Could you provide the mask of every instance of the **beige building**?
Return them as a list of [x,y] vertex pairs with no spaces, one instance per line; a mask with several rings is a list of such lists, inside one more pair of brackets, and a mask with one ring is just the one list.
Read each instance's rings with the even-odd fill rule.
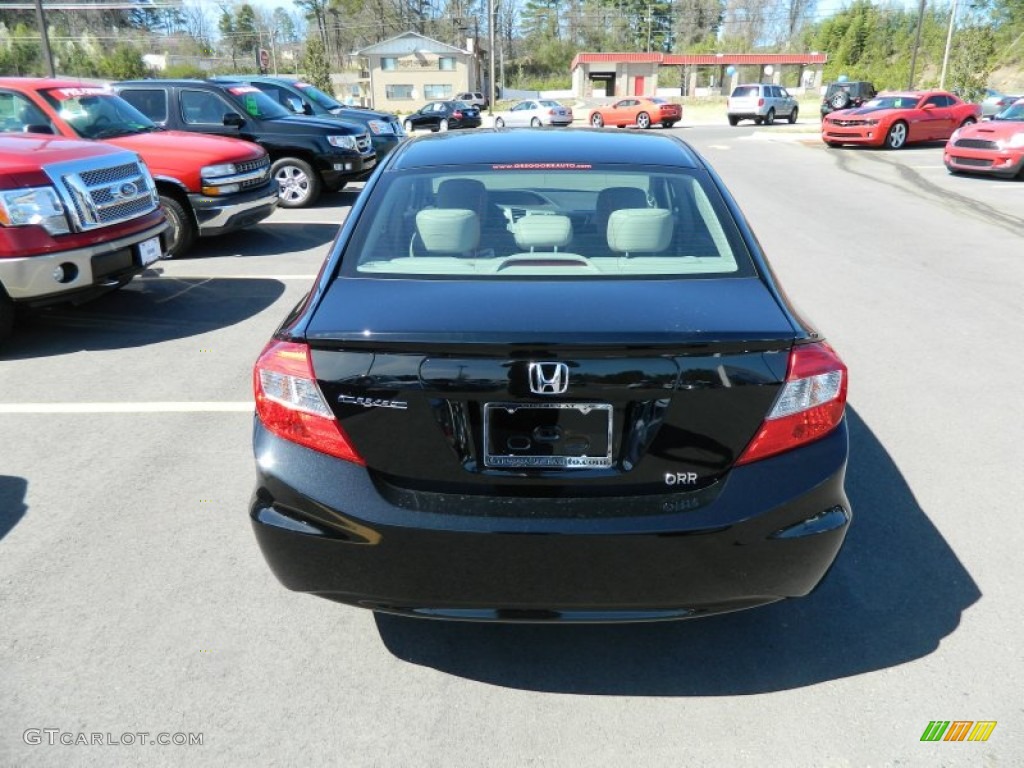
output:
[[410,31],[355,52],[367,60],[368,88],[372,107],[379,110],[407,113],[417,110],[427,102],[451,98],[464,91],[486,91],[483,74],[484,70],[482,53],[473,38],[467,39],[467,49],[458,48]]

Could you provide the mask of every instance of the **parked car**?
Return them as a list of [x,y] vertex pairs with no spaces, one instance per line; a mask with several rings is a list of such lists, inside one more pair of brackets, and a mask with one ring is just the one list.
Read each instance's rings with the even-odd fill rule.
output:
[[0,102],[9,101],[11,113],[19,116],[4,129],[99,140],[137,153],[145,162],[156,183],[161,205],[170,224],[164,243],[166,257],[185,255],[198,237],[220,235],[252,226],[272,214],[278,202],[278,186],[270,177],[270,161],[265,151],[251,143],[159,129],[154,123],[110,90],[73,81],[42,78],[0,78]]
[[[11,334],[16,305],[33,306],[72,301],[81,302],[124,285],[162,256],[161,235],[167,227],[153,179],[138,154],[104,144],[26,133],[0,136],[0,342]],[[9,121],[22,119],[6,110],[15,104],[12,99],[0,97],[0,123],[9,128]]]
[[113,89],[160,126],[190,132],[243,139],[260,145],[270,157],[272,175],[279,185],[280,207],[299,208],[312,205],[323,191],[337,191],[351,181],[364,180],[376,164],[376,156],[369,136],[361,126],[336,120],[294,115],[253,86],[200,80],[139,80],[114,83]]
[[514,127],[569,126],[573,121],[573,114],[571,108],[563,106],[559,102],[549,99],[526,99],[515,104],[508,110],[496,113],[494,117],[494,124],[496,128],[507,127]]
[[955,131],[947,142],[944,152],[944,163],[951,173],[974,173],[1012,178],[1024,174],[1024,99],[1021,99],[989,120],[968,125]]
[[406,117],[403,122],[404,130],[409,133],[419,129],[428,129],[434,132],[441,132],[458,129],[479,127],[482,123],[479,109],[464,102],[448,100],[429,102],[416,112]]
[[322,118],[331,118],[362,126],[370,137],[378,162],[399,144],[406,136],[397,117],[390,113],[362,108],[348,107],[315,86],[298,78],[286,76],[232,75],[210,78],[216,82],[236,82],[254,86],[294,114],[301,114]]
[[481,111],[486,110],[490,106],[487,96],[481,92],[463,92],[458,94],[453,98],[457,101],[461,101],[472,106],[478,107]]
[[840,110],[825,116],[822,125],[822,140],[830,147],[851,144],[899,149],[908,143],[947,140],[956,129],[976,122],[980,117],[980,105],[966,103],[951,93],[940,91],[913,91],[909,92],[883,92],[856,109]]
[[820,109],[822,119],[826,115],[837,110],[860,107],[867,101],[876,95],[877,91],[873,83],[866,81],[837,81],[827,85]]
[[670,102],[660,97],[638,97],[623,98],[609,105],[595,108],[588,114],[588,123],[595,127],[610,126],[625,127],[631,124],[643,129],[649,128],[654,124],[659,124],[665,128],[670,128],[682,119],[682,106]]
[[1023,97],[1022,95],[1010,95],[1001,93],[987,88],[985,97],[981,103],[982,115],[982,119],[988,119],[993,117]]
[[435,618],[512,621],[636,621],[692,617],[808,594],[822,578],[841,547],[852,512],[843,488],[848,449],[845,366],[820,333],[792,309],[761,248],[720,179],[698,153],[674,135],[582,129],[571,131],[489,131],[450,133],[408,142],[390,154],[355,202],[311,292],[286,319],[260,354],[254,368],[256,485],[249,512],[260,548],[277,578],[289,588],[380,611]]
[[758,125],[772,125],[777,118],[786,117],[791,124],[797,122],[799,110],[798,102],[783,86],[757,83],[739,85],[734,88],[727,102],[727,116],[730,125],[735,126],[742,120],[752,120]]

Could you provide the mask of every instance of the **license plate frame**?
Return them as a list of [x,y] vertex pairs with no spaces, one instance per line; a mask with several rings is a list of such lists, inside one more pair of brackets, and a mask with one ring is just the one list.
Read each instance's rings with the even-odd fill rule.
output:
[[161,258],[163,254],[159,236],[157,236],[138,243],[137,250],[140,262],[142,266],[147,266],[156,262]]
[[[488,468],[509,469],[601,469],[613,467],[613,406],[608,403],[555,402],[540,403],[493,402],[484,404],[483,421],[484,466]],[[509,446],[509,437],[502,447],[494,444],[516,427],[515,421],[521,422],[521,429],[528,430],[529,434],[516,434],[511,437],[528,442],[519,450]],[[569,453],[555,453],[556,443],[562,442],[564,436],[566,446],[575,452]],[[540,450],[551,449],[552,453],[537,453],[533,446],[535,439]],[[586,442],[582,452],[572,447]]]

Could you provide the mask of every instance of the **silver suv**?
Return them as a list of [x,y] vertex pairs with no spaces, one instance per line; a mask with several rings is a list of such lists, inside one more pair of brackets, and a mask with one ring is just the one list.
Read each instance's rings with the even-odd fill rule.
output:
[[458,94],[454,97],[456,101],[461,101],[472,106],[478,107],[482,110],[486,110],[489,105],[487,98],[482,92],[463,92]]
[[743,119],[751,119],[758,125],[764,124],[771,125],[778,118],[786,117],[791,124],[796,122],[798,117],[798,102],[784,87],[770,84],[746,84],[736,86],[728,100],[727,114],[730,125],[735,126]]

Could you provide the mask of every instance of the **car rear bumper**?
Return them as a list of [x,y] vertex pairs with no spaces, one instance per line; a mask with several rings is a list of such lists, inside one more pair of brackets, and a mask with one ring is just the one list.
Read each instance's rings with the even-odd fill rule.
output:
[[266,186],[224,197],[218,197],[190,194],[189,198],[196,215],[201,236],[210,236],[224,234],[250,226],[270,216],[277,207],[279,199],[279,186],[277,181],[272,179]]
[[995,151],[974,150],[956,147],[951,149],[948,144],[944,154],[944,162],[949,170],[968,173],[973,173],[1012,177],[1016,176],[1024,167],[1024,151]]
[[251,521],[262,552],[276,576],[288,588],[375,610],[436,618],[514,621],[637,621],[688,617],[740,609],[809,593],[828,571],[843,541],[850,521],[850,507],[843,488],[848,440],[845,422],[827,437],[795,451],[734,469],[720,486],[695,492],[624,498],[622,512],[588,517],[578,514],[589,502],[572,499],[570,515],[523,517],[480,514],[472,496],[454,496],[445,515],[390,501],[364,468],[325,456],[272,436],[257,422],[254,436],[258,481],[250,507]]

